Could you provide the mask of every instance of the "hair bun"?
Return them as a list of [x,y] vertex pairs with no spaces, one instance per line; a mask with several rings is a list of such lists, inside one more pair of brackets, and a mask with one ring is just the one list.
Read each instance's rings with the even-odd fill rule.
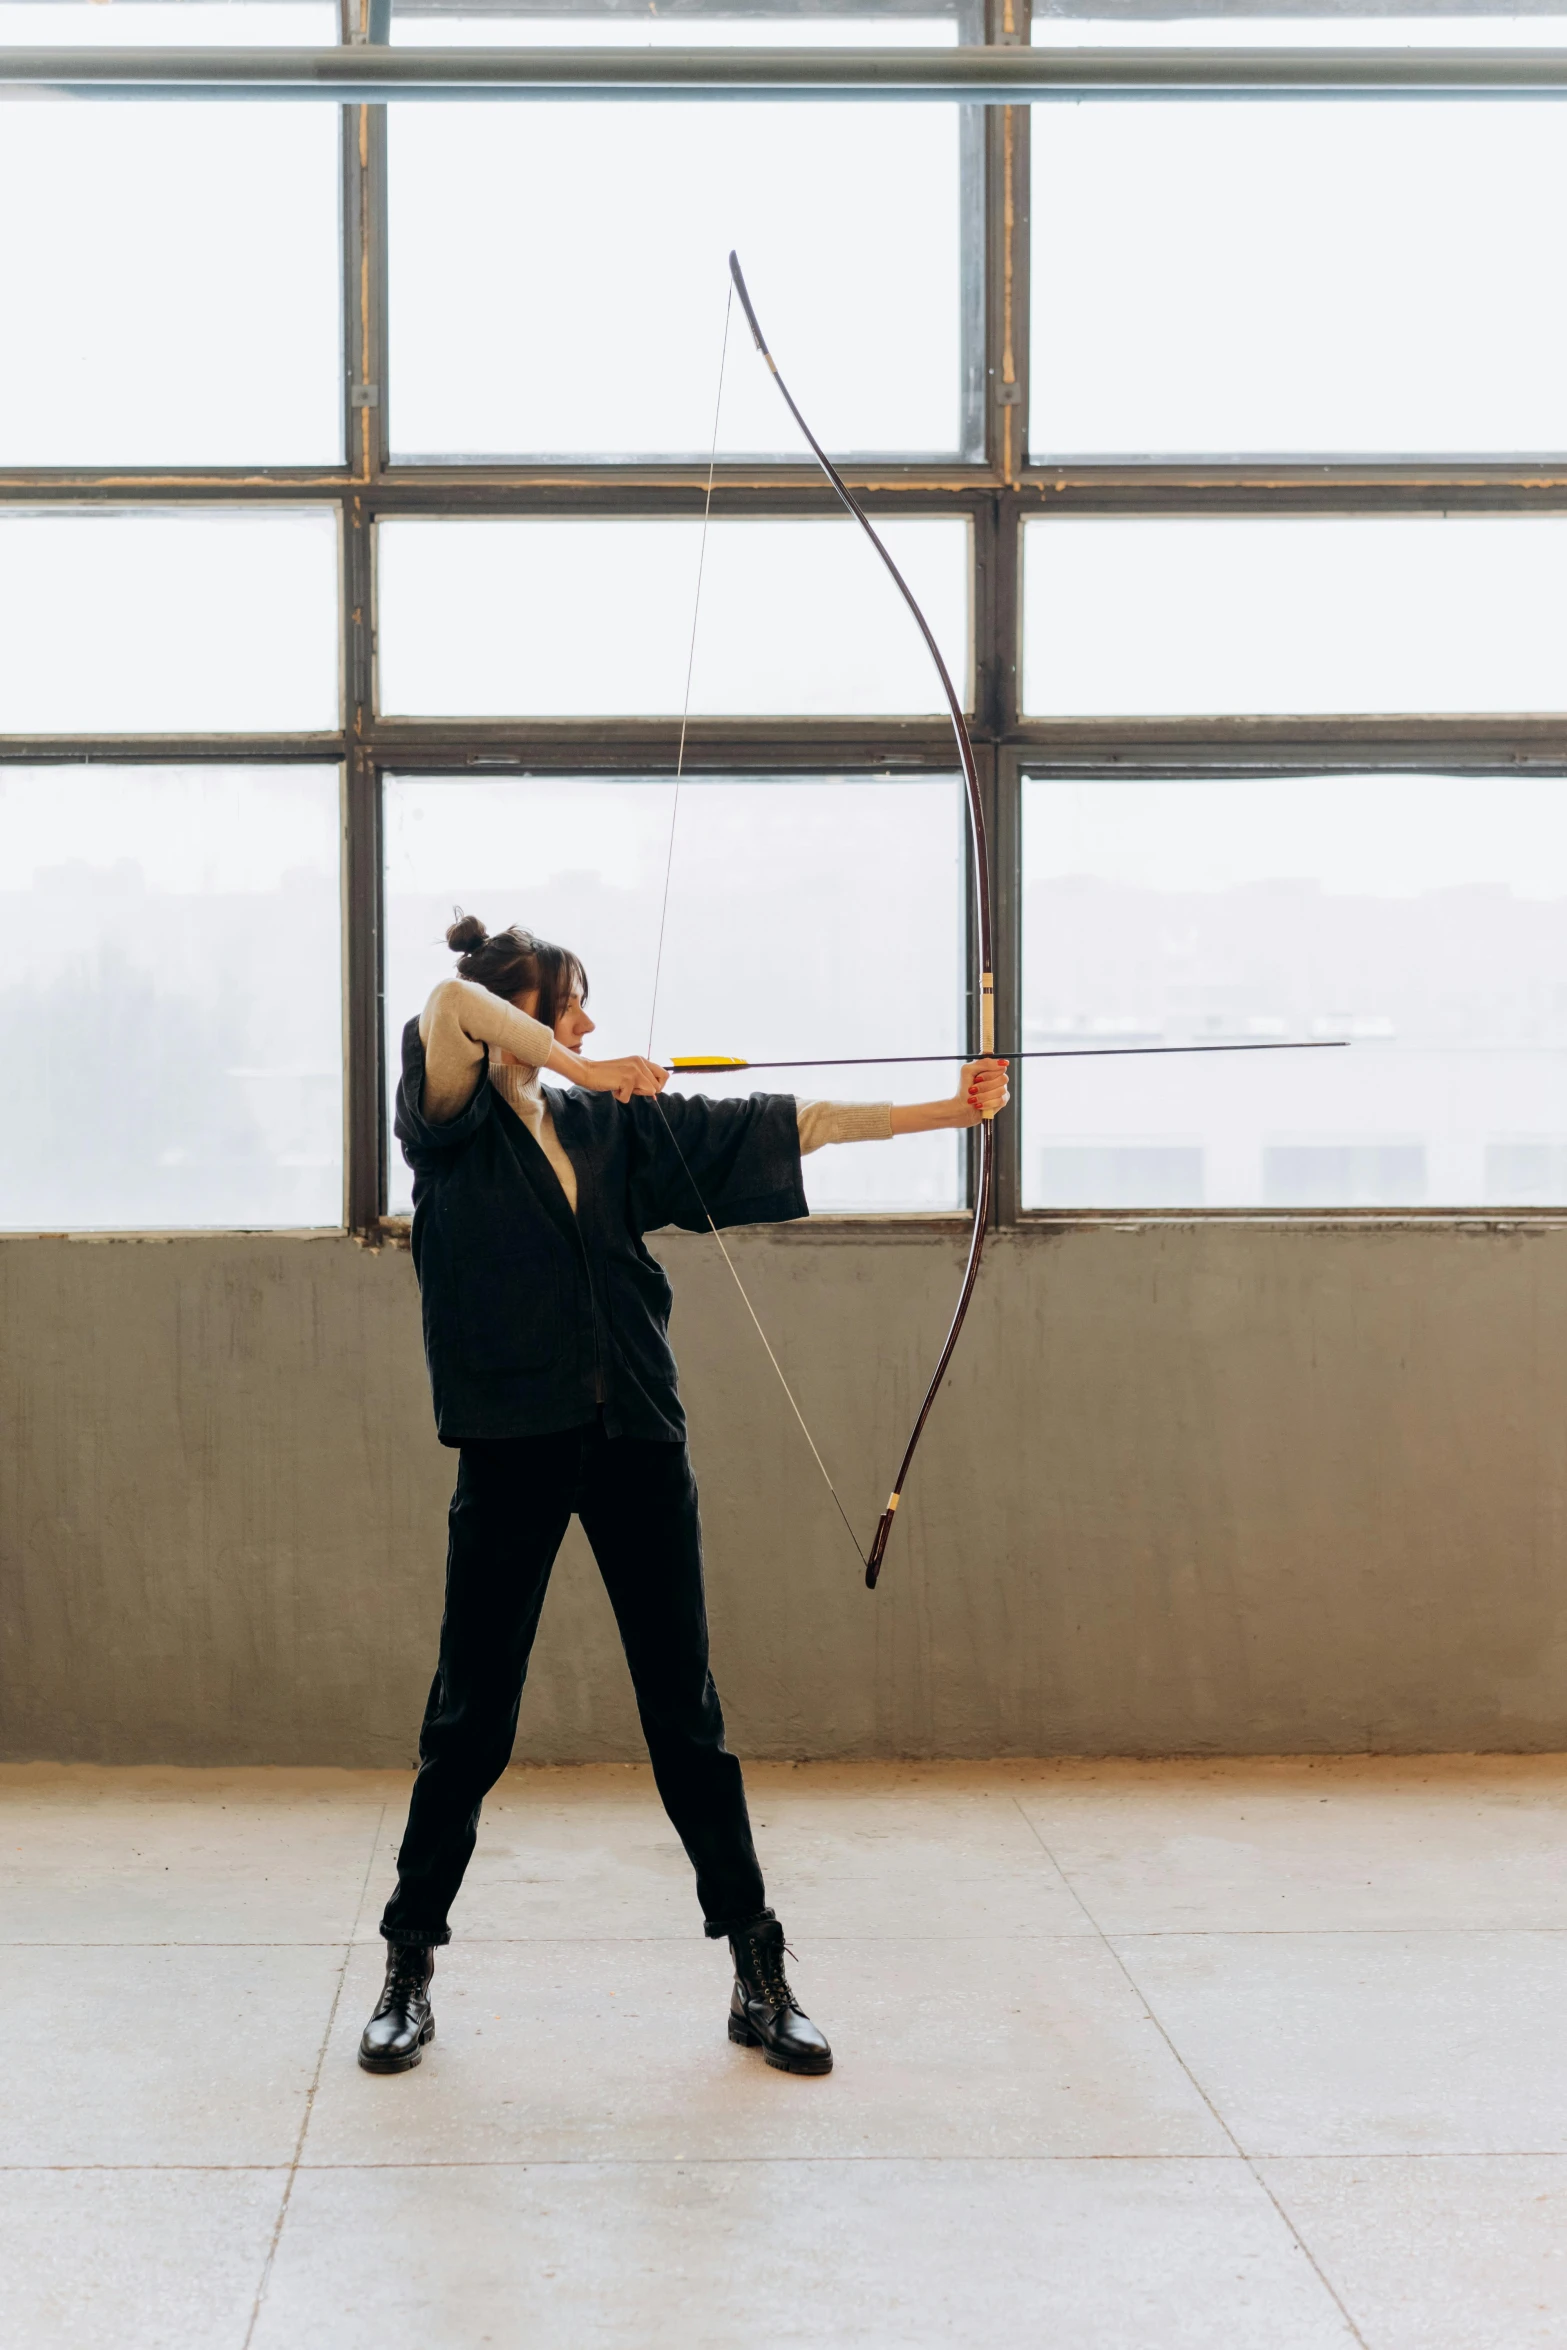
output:
[[487,944],[489,935],[485,925],[477,916],[464,914],[460,908],[454,908],[455,919],[445,935],[449,949],[459,954],[468,954]]

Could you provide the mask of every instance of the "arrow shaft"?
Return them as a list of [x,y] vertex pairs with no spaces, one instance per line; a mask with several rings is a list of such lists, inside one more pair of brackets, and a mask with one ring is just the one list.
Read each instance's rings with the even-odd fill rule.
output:
[[1155,1056],[1159,1055],[1347,1049],[1352,1040],[1350,1039],[1272,1040],[1124,1046],[1037,1048],[1011,1053],[973,1054],[955,1051],[932,1054],[840,1057],[785,1060],[719,1062],[685,1061],[674,1068],[677,1075],[710,1074],[736,1074],[756,1070],[964,1063],[986,1057],[1014,1060]]

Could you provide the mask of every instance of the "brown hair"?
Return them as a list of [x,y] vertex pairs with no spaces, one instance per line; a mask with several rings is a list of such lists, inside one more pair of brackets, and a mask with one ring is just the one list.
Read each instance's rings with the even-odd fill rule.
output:
[[574,993],[585,1003],[589,992],[586,972],[575,954],[514,925],[491,936],[481,920],[454,907],[455,920],[446,933],[447,945],[459,955],[458,975],[508,1000],[523,992],[537,991],[536,1018],[552,1029]]

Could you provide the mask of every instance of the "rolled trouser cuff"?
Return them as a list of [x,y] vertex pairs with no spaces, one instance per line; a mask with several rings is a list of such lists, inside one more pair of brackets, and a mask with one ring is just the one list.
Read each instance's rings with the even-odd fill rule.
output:
[[389,1927],[383,1922],[378,1930],[387,1943],[401,1947],[443,1947],[451,1941],[451,1931],[448,1925],[433,1929]]
[[707,1919],[704,1926],[705,1935],[711,1939],[731,1939],[777,1922],[775,1912],[769,1907],[756,1912],[728,1918]]

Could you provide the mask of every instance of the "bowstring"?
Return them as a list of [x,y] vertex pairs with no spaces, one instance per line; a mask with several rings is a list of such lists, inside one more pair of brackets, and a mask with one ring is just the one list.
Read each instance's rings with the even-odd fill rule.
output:
[[[668,913],[710,519],[716,471],[716,456],[734,292],[731,277],[725,311],[684,690],[649,1023],[647,1057],[651,1060]],[[661,1097],[654,1096],[663,1125],[704,1218],[772,1366],[861,1564],[867,1557],[799,1405],[678,1140]]]
[[733,300],[733,283],[731,279],[725,312],[696,577],[674,783],[647,1043],[647,1057],[651,1059],[670,895],[675,841],[688,730],[703,581],[716,469],[716,456]]
[[710,1210],[689,1166],[660,1097],[655,1097],[667,1133],[695,1197],[786,1396],[862,1567],[867,1554],[847,1513],[807,1423]]

